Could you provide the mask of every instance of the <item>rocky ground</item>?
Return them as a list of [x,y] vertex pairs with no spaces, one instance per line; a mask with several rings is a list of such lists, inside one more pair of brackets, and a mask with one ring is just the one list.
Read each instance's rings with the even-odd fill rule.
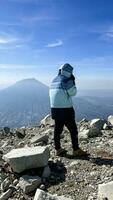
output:
[[[29,128],[23,127],[19,129],[10,129],[6,128],[0,130],[0,182],[1,186],[0,191],[0,200],[10,199],[11,200],[26,200],[24,199],[32,200],[37,198],[34,198],[36,189],[28,194],[24,190],[21,186],[20,182],[20,178],[24,175],[37,176],[41,177],[41,181],[38,187],[42,190],[51,194],[55,194],[59,196],[65,196],[64,199],[69,198],[73,200],[96,200],[98,195],[98,187],[100,184],[107,183],[113,181],[113,116],[106,120],[97,119],[90,121],[84,119],[78,123],[79,137],[79,143],[81,148],[89,153],[89,156],[85,157],[78,158],[72,156],[72,152],[70,135],[67,129],[65,127],[61,138],[62,147],[66,149],[69,152],[63,157],[59,157],[55,155],[53,136],[54,124],[50,117],[47,117],[41,121],[41,125],[37,127],[33,127]],[[26,171],[19,173],[14,172],[9,164],[2,159],[4,154],[5,155],[13,149],[28,147],[32,148],[38,146],[47,146],[50,152],[50,156],[47,167],[48,167],[45,178],[42,174],[43,168],[26,170]],[[9,190],[13,191],[8,196],[4,197],[5,196],[1,196]],[[101,200],[110,200],[106,197]],[[43,200],[48,198],[42,198]]]

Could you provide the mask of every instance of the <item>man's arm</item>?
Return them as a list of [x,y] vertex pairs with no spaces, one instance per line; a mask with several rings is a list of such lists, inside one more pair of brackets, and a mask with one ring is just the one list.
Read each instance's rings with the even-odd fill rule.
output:
[[75,96],[77,92],[77,89],[75,83],[72,79],[69,79],[65,84],[65,86],[64,87],[67,92],[68,96]]
[[77,93],[77,89],[75,85],[72,86],[72,87],[67,90],[68,95],[71,96],[75,96]]

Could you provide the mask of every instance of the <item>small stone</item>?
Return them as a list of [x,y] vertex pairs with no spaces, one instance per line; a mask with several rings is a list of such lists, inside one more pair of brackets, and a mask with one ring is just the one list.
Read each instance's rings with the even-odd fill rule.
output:
[[47,187],[43,184],[41,184],[40,187],[41,190],[45,190],[46,188]]
[[110,115],[108,118],[108,123],[109,121],[112,126],[113,124],[113,115]]
[[99,184],[98,189],[98,200],[103,200],[103,198],[107,198],[109,200],[113,200],[113,181],[110,182],[102,184]]
[[88,199],[89,200],[93,200],[94,199],[93,196],[89,196]]
[[0,154],[3,155],[3,150],[0,149]]
[[70,167],[72,167],[79,164],[79,162],[75,160],[76,161],[73,161],[70,165]]
[[16,185],[17,191],[20,187],[20,184],[19,183]]
[[71,198],[67,198],[63,196],[52,195],[48,193],[47,193],[44,191],[40,189],[37,189],[36,194],[35,192],[34,200],[73,200]]
[[4,133],[8,134],[9,132],[10,134],[10,128],[8,127],[4,127],[3,129]]
[[10,183],[10,182],[9,178],[6,178],[1,184],[1,189],[4,193],[7,189],[8,190]]
[[87,140],[88,138],[88,136],[89,130],[84,130],[80,132],[79,132],[78,136],[79,140],[83,141],[81,140]]
[[22,138],[22,140],[25,136],[25,130],[24,129],[22,130],[16,130],[16,133],[15,134],[19,137],[17,138]]
[[103,127],[104,130],[109,130],[111,128],[108,126],[109,125],[105,123]]
[[25,194],[28,194],[34,191],[41,183],[41,178],[37,176],[31,176],[25,175],[21,177],[19,181],[20,188],[24,191]]
[[7,191],[3,193],[0,197],[0,200],[6,200],[12,195],[13,191],[12,189],[8,189]]
[[22,148],[26,145],[25,144],[23,140],[22,142],[18,143],[18,148]]
[[90,125],[91,128],[97,128],[95,129],[102,130],[103,128],[103,126],[105,122],[105,120],[99,119],[100,118],[91,120]]
[[18,180],[16,178],[13,182],[13,184],[15,187],[18,183]]
[[48,114],[45,118],[41,120],[40,125],[43,126],[49,125],[52,126],[54,125],[54,119],[53,121],[50,114]]

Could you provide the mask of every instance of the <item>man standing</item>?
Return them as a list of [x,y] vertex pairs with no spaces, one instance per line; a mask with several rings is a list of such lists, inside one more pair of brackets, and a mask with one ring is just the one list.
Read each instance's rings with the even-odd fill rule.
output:
[[53,80],[51,84],[49,92],[50,98],[51,111],[52,119],[56,120],[55,121],[54,136],[54,141],[56,152],[56,153],[58,156],[62,155],[66,153],[66,150],[62,148],[61,147],[60,140],[60,136],[63,130],[64,125],[67,127],[70,133],[71,137],[73,151],[73,155],[76,156],[83,156],[87,154],[86,152],[79,148],[78,139],[78,132],[75,120],[75,114],[72,101],[72,96],[75,96],[77,91],[75,83],[75,79],[73,73],[73,67],[69,64],[67,63],[63,65],[59,70],[58,76],[55,78]]

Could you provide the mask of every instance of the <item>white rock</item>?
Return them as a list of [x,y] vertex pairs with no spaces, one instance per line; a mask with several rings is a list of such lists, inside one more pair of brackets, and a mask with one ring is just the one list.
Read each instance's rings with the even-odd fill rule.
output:
[[19,142],[17,146],[19,147],[17,148],[23,148],[25,146],[25,142],[23,141],[21,142]]
[[36,188],[37,190],[37,188],[41,183],[41,178],[38,176],[31,176],[25,175],[21,177],[19,181],[19,184],[20,188],[25,192],[23,193],[29,194],[29,193],[34,191]]
[[51,172],[49,165],[48,167],[47,165],[44,169],[42,176],[42,178],[48,178],[50,176]]
[[39,147],[30,147],[15,149],[12,150],[8,153],[3,156],[3,159],[10,164],[10,165],[14,172],[15,172],[19,173],[24,171],[25,170],[34,168],[43,167],[47,165],[48,164],[49,154],[50,156],[49,148],[47,147],[43,147],[37,146]]
[[0,200],[6,200],[12,195],[13,191],[12,189],[8,189],[7,191],[3,193],[0,197]]
[[90,125],[91,128],[96,128],[100,130],[102,130],[103,126],[105,122],[105,121],[98,118],[99,119],[95,119],[91,120]]
[[109,130],[109,128],[108,124],[105,123],[103,127],[104,130]]
[[[49,200],[50,198],[51,196],[52,198],[52,195],[48,195],[47,193],[40,189],[37,189],[34,197],[34,200]],[[54,200],[54,199],[53,198],[53,200]]]
[[110,122],[113,126],[113,115],[110,115],[108,118],[108,122]]
[[13,184],[15,187],[18,183],[18,179],[16,179],[13,181]]
[[83,124],[89,121],[85,118],[84,118],[78,123],[83,123]]
[[89,200],[93,200],[94,199],[93,196],[89,196],[88,199]]
[[76,161],[71,162],[70,167],[72,167],[79,164],[79,161],[75,160]]
[[4,144],[0,147],[3,148],[4,148],[9,145],[9,141],[8,141],[4,142]]
[[4,192],[9,189],[9,185],[11,184],[9,178],[6,178],[1,184],[1,190]]
[[98,187],[98,200],[104,200],[102,199],[107,198],[109,200],[113,200],[113,181],[110,182],[105,184],[100,184]]
[[89,130],[84,130],[80,132],[79,132],[78,136],[79,140],[87,140],[88,138],[88,136]]
[[92,127],[92,128],[85,130],[84,130],[80,132],[79,132],[78,136],[79,140],[87,140],[88,138],[100,136],[102,135],[102,133],[99,129]]
[[52,134],[53,130],[50,128],[44,131],[45,135],[48,134],[46,135]]
[[47,187],[43,184],[41,184],[39,188],[42,190],[45,190],[46,188]]
[[54,125],[54,119],[53,121],[50,114],[48,114],[45,118],[41,120],[40,125],[42,125],[46,126],[47,125],[52,125],[50,126]]
[[48,135],[43,134],[41,135],[35,135],[33,138],[32,136],[31,143],[35,143],[42,142],[42,141],[47,143],[48,141]]
[[65,196],[58,196],[52,195],[43,191],[39,189],[38,188],[35,194],[34,199],[35,200],[72,200],[72,199],[64,197]]

